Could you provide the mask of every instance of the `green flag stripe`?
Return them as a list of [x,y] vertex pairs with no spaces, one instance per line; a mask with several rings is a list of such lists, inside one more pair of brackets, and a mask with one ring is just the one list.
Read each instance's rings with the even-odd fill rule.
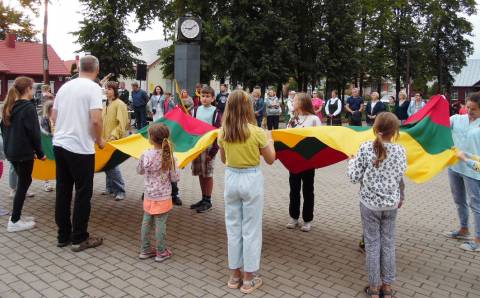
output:
[[[193,148],[198,141],[202,136],[189,134],[183,129],[181,125],[176,122],[169,120],[165,118],[162,118],[156,121],[156,123],[162,123],[166,125],[170,130],[170,139],[175,146],[174,151],[179,152],[185,152]],[[145,138],[148,138],[148,127],[145,127],[138,132]]]

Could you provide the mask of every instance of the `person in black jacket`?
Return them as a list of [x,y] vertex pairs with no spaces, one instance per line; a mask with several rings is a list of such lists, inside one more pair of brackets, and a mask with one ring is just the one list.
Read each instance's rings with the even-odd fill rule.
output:
[[37,113],[34,103],[32,102],[33,94],[33,79],[26,77],[18,77],[9,91],[4,106],[0,128],[2,133],[5,156],[11,162],[18,177],[18,181],[17,190],[14,197],[13,208],[12,214],[7,226],[7,232],[16,232],[33,228],[35,223],[33,218],[21,218],[21,214],[27,192],[32,182],[32,174],[35,157],[42,160],[46,159],[41,147],[41,136]]
[[410,104],[410,100],[407,98],[407,94],[405,92],[401,91],[399,94],[399,101],[397,102],[396,113],[395,113],[401,122],[403,124],[408,118],[408,108]]
[[381,113],[386,111],[386,107],[384,103],[379,100],[379,94],[376,92],[372,92],[371,95],[371,101],[367,103],[366,110],[366,121],[368,126],[372,126],[374,122],[377,115]]

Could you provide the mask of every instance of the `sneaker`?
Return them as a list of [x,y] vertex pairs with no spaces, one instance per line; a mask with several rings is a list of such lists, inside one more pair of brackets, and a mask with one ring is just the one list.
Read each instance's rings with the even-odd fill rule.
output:
[[125,193],[120,193],[115,196],[115,201],[119,201],[124,200],[126,196],[125,197]]
[[57,242],[57,247],[62,248],[67,246],[71,244],[71,240],[66,240],[68,241]]
[[141,252],[139,255],[139,259],[143,260],[148,259],[154,257],[156,257],[156,252],[154,251],[150,251],[146,252]]
[[46,192],[52,192],[54,190],[50,183],[47,180],[44,184],[44,186],[43,190]]
[[7,232],[17,232],[31,229],[35,227],[35,223],[31,221],[25,221],[21,220],[21,219],[14,223],[10,220],[12,219],[10,217],[7,227]]
[[178,197],[173,197],[172,200],[174,205],[178,206],[182,206],[182,202],[180,198]]
[[2,208],[0,208],[0,216],[4,216],[9,214],[9,211]]
[[201,200],[194,204],[190,205],[190,209],[196,209],[202,205],[205,200],[203,197]]
[[111,195],[114,193],[108,190],[105,190],[101,192],[101,195]]
[[291,219],[289,223],[287,223],[286,228],[290,229],[294,229],[298,226],[299,226],[298,220],[294,219]]
[[[31,192],[27,192],[26,197],[30,198],[35,196],[35,193]],[[9,196],[11,198],[13,198],[15,195],[16,194],[16,190],[11,190]]]
[[31,216],[21,216],[21,219],[26,222],[33,222],[35,221],[35,217]]
[[209,201],[205,200],[200,206],[196,208],[197,213],[202,213],[207,211],[212,208],[212,205],[211,201]]
[[468,241],[470,242],[466,242],[460,246],[460,248],[466,251],[475,252],[480,252],[480,244],[474,241]]
[[301,231],[305,232],[309,232],[311,229],[311,222],[305,222],[301,228]]
[[167,259],[171,257],[172,257],[173,254],[170,249],[165,249],[164,251],[160,253],[155,256],[155,262],[162,262]]
[[445,237],[460,240],[472,240],[473,238],[470,233],[462,234],[458,231],[451,231],[447,232],[444,232],[443,234]]

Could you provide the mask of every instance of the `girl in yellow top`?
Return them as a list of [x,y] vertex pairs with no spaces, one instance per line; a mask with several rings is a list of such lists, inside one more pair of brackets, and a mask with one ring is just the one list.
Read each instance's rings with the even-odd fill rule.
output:
[[[262,280],[254,274],[259,270],[262,242],[262,221],[264,194],[263,176],[259,167],[261,154],[268,164],[272,164],[275,159],[275,152],[271,135],[267,141],[267,136],[263,130],[255,125],[254,111],[248,93],[237,89],[229,95],[218,140],[222,162],[226,164],[224,197],[225,201],[225,218],[228,242],[228,262],[231,276],[227,284],[229,288],[239,288],[242,293],[250,293],[262,285]],[[243,284],[240,288],[242,282],[242,266],[244,271],[243,276]]]

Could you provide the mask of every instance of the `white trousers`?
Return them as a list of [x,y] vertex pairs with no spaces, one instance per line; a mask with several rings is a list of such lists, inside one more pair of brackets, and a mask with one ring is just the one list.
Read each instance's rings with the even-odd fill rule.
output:
[[227,168],[225,174],[225,189],[224,193],[225,207],[225,218],[228,242],[228,264],[230,269],[238,269],[243,267],[245,272],[254,272],[259,271],[262,245],[262,223],[264,199],[264,179],[259,167],[242,169]]

